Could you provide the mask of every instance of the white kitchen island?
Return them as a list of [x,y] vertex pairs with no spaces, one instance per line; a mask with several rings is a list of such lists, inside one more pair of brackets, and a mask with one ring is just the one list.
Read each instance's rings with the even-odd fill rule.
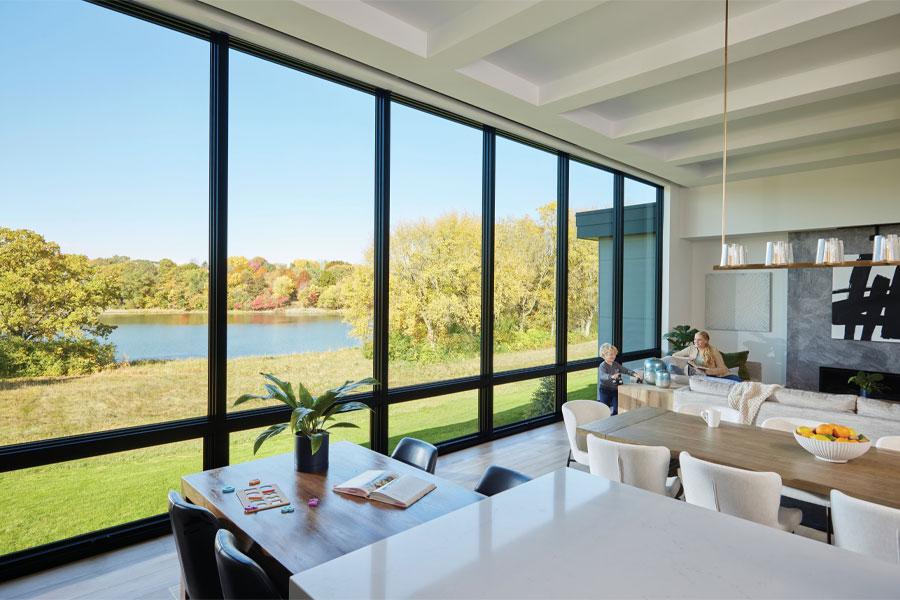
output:
[[900,567],[818,542],[599,478],[574,469],[562,469],[293,576],[290,581],[291,598],[337,599],[366,598],[817,598],[900,598]]

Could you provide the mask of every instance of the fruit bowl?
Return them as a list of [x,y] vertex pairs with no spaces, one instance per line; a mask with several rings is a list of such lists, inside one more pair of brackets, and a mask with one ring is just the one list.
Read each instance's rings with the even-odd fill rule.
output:
[[859,436],[861,440],[853,442],[842,442],[805,436],[800,433],[795,429],[793,434],[799,445],[819,459],[824,461],[836,463],[845,463],[863,455],[871,448],[871,441],[863,436]]

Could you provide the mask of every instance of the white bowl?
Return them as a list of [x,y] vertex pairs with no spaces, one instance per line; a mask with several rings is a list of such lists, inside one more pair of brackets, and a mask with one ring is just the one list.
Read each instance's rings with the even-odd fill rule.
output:
[[871,448],[871,441],[855,443],[847,443],[828,441],[809,438],[800,435],[794,431],[794,436],[797,442],[806,450],[812,454],[817,458],[824,461],[836,463],[845,463],[863,455]]

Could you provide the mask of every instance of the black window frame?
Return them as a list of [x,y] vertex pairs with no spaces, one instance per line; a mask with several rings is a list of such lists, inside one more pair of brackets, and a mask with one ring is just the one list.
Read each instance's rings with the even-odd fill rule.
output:
[[[560,408],[567,395],[567,374],[599,366],[599,357],[567,361],[569,162],[574,161],[613,173],[615,180],[614,343],[621,348],[623,183],[625,177],[653,186],[657,190],[656,347],[621,354],[623,362],[661,355],[663,224],[663,188],[658,184],[526,138],[347,77],[147,7],[122,0],[84,0],[206,41],[210,43],[210,176],[209,199],[210,267],[208,411],[206,416],[9,445],[0,447],[0,473],[202,438],[204,470],[229,465],[229,433],[271,425],[288,419],[288,408],[269,407],[236,412],[226,411],[226,308],[228,185],[228,52],[238,51],[372,95],[375,114],[375,188],[373,192],[375,267],[373,331],[373,375],[383,383],[371,391],[351,397],[371,407],[370,447],[385,454],[388,447],[388,414],[390,405],[462,391],[478,391],[479,432],[437,444],[442,455],[561,420]],[[387,385],[390,215],[390,117],[392,101],[482,130],[482,278],[480,374],[470,377],[392,388]],[[498,135],[557,155],[557,235],[555,305],[556,333],[555,363],[502,372],[493,372],[493,296],[496,139]],[[161,514],[0,556],[0,582],[169,533],[168,515]],[[493,427],[493,390],[498,385],[553,376],[556,381],[556,412],[498,428]]]

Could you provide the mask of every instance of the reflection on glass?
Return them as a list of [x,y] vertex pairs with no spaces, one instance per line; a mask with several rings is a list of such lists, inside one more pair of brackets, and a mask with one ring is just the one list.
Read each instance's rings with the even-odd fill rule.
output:
[[497,428],[533,418],[553,413],[555,409],[555,377],[551,376],[539,379],[529,380],[495,386],[494,391],[494,407],[493,426]]
[[[315,395],[347,381],[372,376],[371,331],[373,308],[373,277],[374,99],[370,95],[232,50],[230,56],[229,156],[228,363],[228,405],[241,393],[262,392],[261,372],[271,373],[296,385],[300,381]],[[237,410],[258,408],[266,404],[259,401],[242,404]]]
[[574,161],[569,162],[569,205],[568,314],[568,343],[567,356],[569,360],[598,356],[599,343],[612,342],[613,282],[613,233],[614,229],[613,208],[614,186],[612,173]]
[[499,136],[496,143],[495,249],[494,298],[494,372],[555,363],[555,324],[556,194],[557,156]]
[[391,106],[391,199],[389,332],[390,386],[401,386],[474,375],[479,372],[481,286],[481,212],[482,134],[480,130],[395,103]]
[[419,400],[409,401],[390,405],[388,418],[389,428],[389,451],[391,453],[402,437],[413,437],[435,444],[478,432],[478,418],[477,391],[468,391]]
[[656,338],[657,288],[657,245],[656,200],[657,188],[625,177],[624,186],[624,221],[623,290],[622,352],[627,352],[655,348],[660,342]]
[[167,512],[167,491],[181,489],[180,477],[202,470],[202,439],[181,442],[20,470],[0,474],[0,486],[5,490],[23,490],[26,495],[18,494],[16,500],[7,502],[0,525],[0,554],[5,554]]
[[[3,74],[3,91],[0,95],[0,279],[0,446],[198,416],[207,413],[206,345],[187,352],[178,336],[162,341],[158,331],[136,328],[129,323],[161,311],[182,316],[205,309],[208,286],[208,170],[209,43],[84,2],[0,2],[0,22],[11,24],[0,38],[0,70]],[[59,513],[86,512],[99,523],[108,523],[100,508],[71,505],[79,509]],[[90,521],[71,527],[61,524],[58,531],[87,531]],[[49,540],[42,531],[25,545]],[[196,328],[200,337],[208,336],[204,323]]]
[[[294,436],[287,431],[268,439],[254,456],[253,451],[253,444],[257,436],[268,427],[234,432],[229,434],[229,459],[231,464],[235,464],[261,458],[294,451]],[[338,416],[338,421],[356,424],[359,428],[334,428],[329,433],[329,443],[333,444],[342,441],[349,441],[370,448],[369,433],[370,411],[362,410],[342,414]]]

